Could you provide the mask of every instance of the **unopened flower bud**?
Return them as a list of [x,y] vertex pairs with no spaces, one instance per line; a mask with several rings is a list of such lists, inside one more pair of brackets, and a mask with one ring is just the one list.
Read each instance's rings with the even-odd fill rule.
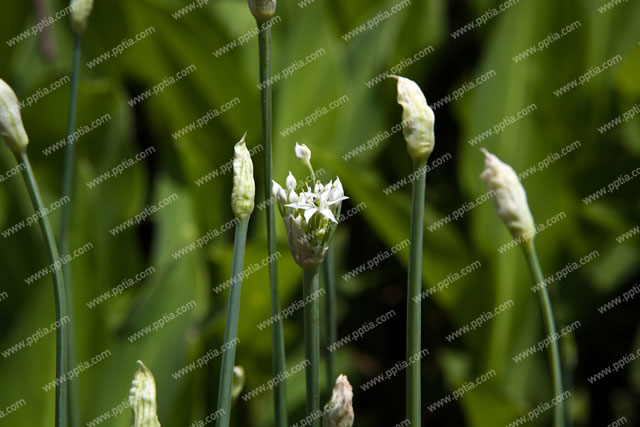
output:
[[72,28],[78,34],[82,33],[86,29],[87,23],[93,7],[93,0],[72,0],[70,5],[71,9]]
[[234,366],[233,371],[232,384],[231,395],[232,401],[235,401],[242,391],[244,387],[245,383],[245,372],[242,366]]
[[296,145],[294,149],[294,152],[296,156],[305,166],[309,167],[310,163],[311,156],[311,152],[309,148],[304,144],[302,144],[296,143]]
[[296,191],[290,191],[288,199],[288,203],[297,203],[298,201],[298,197],[297,193],[294,192]]
[[137,361],[139,368],[134,377],[129,396],[129,404],[133,410],[132,427],[161,427],[157,415],[156,390],[153,374],[141,361]]
[[493,199],[493,203],[498,215],[502,220],[510,231],[514,238],[522,240],[520,244],[532,240],[535,234],[535,228],[534,221],[529,208],[525,191],[519,180],[515,171],[508,165],[499,160],[496,156],[490,153],[486,149],[481,149],[485,156],[485,168],[480,176],[485,183],[489,190],[495,192]]
[[353,396],[352,387],[345,375],[339,375],[336,380],[331,399],[325,406],[324,411],[325,413],[323,423],[323,427],[349,427],[353,426],[354,420],[354,413],[352,404]]
[[20,112],[20,106],[16,95],[10,86],[4,80],[0,79],[0,134],[4,139],[9,148],[16,154],[25,151],[29,141],[24,128]]
[[271,19],[275,15],[276,7],[276,0],[248,0],[248,4],[251,12],[255,19],[258,24],[261,24]]
[[403,107],[402,122],[403,132],[407,145],[407,150],[414,161],[426,161],[433,150],[435,142],[434,129],[435,116],[433,111],[428,105],[425,97],[419,86],[413,80],[398,76],[392,76],[398,80],[397,89],[397,102]]
[[272,194],[275,200],[280,203],[286,203],[286,193],[284,189],[276,182],[272,180]]
[[287,189],[287,191],[292,192],[290,191],[295,191],[297,185],[297,181],[290,171],[289,174],[287,178],[286,177],[285,185]]
[[253,175],[253,166],[250,154],[245,143],[246,132],[241,140],[234,146],[235,156],[233,166],[234,171],[232,197],[231,196],[232,209],[236,217],[240,219],[245,219],[249,217],[254,209],[255,187],[255,183]]

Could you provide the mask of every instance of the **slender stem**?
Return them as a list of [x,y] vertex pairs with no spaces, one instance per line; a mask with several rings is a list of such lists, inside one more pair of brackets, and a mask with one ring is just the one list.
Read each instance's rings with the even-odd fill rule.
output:
[[[71,87],[67,135],[63,173],[62,192],[63,198],[68,196],[68,201],[62,206],[61,215],[61,224],[59,240],[60,251],[64,257],[70,253],[70,246],[69,231],[74,181],[75,155],[76,150],[71,138],[75,130],[79,76],[79,67],[81,55],[82,35],[77,33],[74,36],[74,42],[71,79]],[[71,426],[76,427],[80,425],[77,383],[70,384],[69,395],[69,405]],[[72,280],[71,267],[69,262],[62,267],[65,280],[65,288],[67,299],[67,306],[72,312],[73,308],[72,297]],[[74,328],[71,321],[69,332],[70,336],[69,361],[69,371],[76,363],[76,352]]]
[[[66,375],[68,363],[69,327],[69,322],[61,322],[60,320],[69,316],[65,291],[63,274],[60,268],[60,259],[51,227],[46,215],[38,215],[40,228],[44,238],[47,249],[48,258],[53,270],[53,283],[56,318],[59,325],[56,334],[56,379]],[[16,154],[17,160],[25,166],[22,171],[23,175],[34,209],[38,212],[44,212],[44,206],[27,153],[25,151]],[[67,412],[68,386],[66,381],[61,381],[56,388],[56,398],[55,427],[67,427]]]
[[[563,394],[562,372],[558,341],[552,338],[549,350],[549,357],[554,394],[557,397]],[[538,292],[539,300],[543,317],[543,321],[547,336],[552,337],[557,336],[553,310],[549,295],[546,287],[542,287]],[[524,252],[531,272],[534,283],[544,283],[544,277],[540,265],[533,241],[532,240],[527,244],[523,245]],[[564,411],[564,404],[561,399],[554,407],[554,427],[563,427],[565,424]]]
[[[319,286],[319,271],[318,266],[304,270],[303,285],[304,300],[305,304],[304,309],[304,328],[305,356],[309,363],[305,370],[306,376],[306,407],[307,415],[316,414],[319,410],[319,303],[317,297],[317,293]],[[319,417],[313,417],[310,427],[319,427]]]
[[241,292],[243,263],[249,218],[241,220],[236,227],[234,248],[232,264],[231,281],[227,314],[224,342],[230,346],[222,355],[221,369],[219,386],[218,401],[218,408],[223,410],[222,415],[218,418],[216,426],[221,427],[228,427],[230,422],[232,383],[236,348],[234,342],[237,337]]
[[[265,199],[271,199],[272,163],[272,89],[269,83],[271,58],[270,51],[270,43],[271,31],[269,25],[259,25],[259,54],[261,91],[263,138],[265,148],[264,186]],[[277,263],[275,259],[276,243],[275,217],[273,204],[268,203],[266,208],[267,228],[268,252],[270,261],[269,268],[271,303],[271,313],[277,320],[272,325],[273,359],[272,370],[275,378],[286,369],[284,339],[282,322],[279,315],[280,307],[277,271]],[[286,388],[285,379],[275,386],[274,393],[275,427],[287,427]]]
[[407,341],[406,352],[407,362],[414,359],[414,363],[409,363],[406,374],[406,416],[412,425],[421,426],[421,369],[420,360],[415,360],[421,352],[421,301],[418,297],[421,291],[422,267],[423,228],[424,218],[424,203],[426,180],[425,164],[427,160],[422,161],[414,161],[414,172],[418,177],[413,186],[410,246],[410,254],[408,272],[407,315]]
[[[324,278],[327,296],[325,304],[326,338],[327,347],[336,342],[337,337],[336,318],[336,289],[333,250],[331,247],[327,253],[323,265]],[[327,349],[327,386],[330,396],[335,377],[335,360],[333,352]]]

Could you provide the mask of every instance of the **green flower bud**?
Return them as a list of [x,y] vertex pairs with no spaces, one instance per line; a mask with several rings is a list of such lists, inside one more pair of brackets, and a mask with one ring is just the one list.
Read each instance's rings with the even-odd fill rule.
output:
[[4,80],[0,79],[0,134],[4,139],[9,148],[16,154],[25,151],[29,141],[24,128],[20,112],[20,106],[16,95],[10,86]]
[[533,239],[535,234],[535,227],[533,218],[529,208],[525,191],[519,180],[515,171],[508,165],[499,160],[496,156],[490,153],[483,148],[482,151],[485,155],[485,168],[480,176],[488,188],[494,192],[493,203],[498,215],[502,220],[510,231],[514,238],[521,240],[520,243],[524,243]]
[[325,414],[323,418],[323,427],[349,427],[353,426],[354,420],[354,413],[352,404],[353,394],[352,387],[345,375],[339,375],[336,380],[331,399],[325,406],[324,410]]
[[146,367],[142,361],[137,361],[139,369],[135,374],[129,396],[129,403],[133,411],[132,421],[131,423],[132,427],[161,427],[157,415],[156,390],[154,378],[150,370]]
[[71,0],[71,11],[72,27],[75,32],[79,34],[83,32],[86,28],[88,21],[90,15],[93,7],[93,0]]
[[235,215],[239,219],[245,219],[249,217],[254,209],[255,187],[255,183],[253,175],[253,166],[250,154],[245,143],[246,132],[240,141],[234,146],[235,156],[233,164],[234,173],[233,182],[233,187],[231,199],[232,209]]
[[425,97],[419,86],[413,80],[398,76],[391,76],[397,79],[397,101],[403,108],[402,122],[403,132],[407,145],[407,150],[414,161],[426,161],[433,150],[435,142],[434,129],[435,116],[433,111],[428,105]]
[[271,19],[275,15],[276,7],[276,0],[248,0],[248,4],[251,12],[259,25]]

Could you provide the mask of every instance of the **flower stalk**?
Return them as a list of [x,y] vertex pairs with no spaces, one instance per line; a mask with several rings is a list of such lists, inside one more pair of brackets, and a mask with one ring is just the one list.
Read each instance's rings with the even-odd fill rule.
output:
[[326,290],[325,313],[326,343],[327,347],[326,358],[326,363],[327,385],[329,388],[335,376],[335,359],[333,351],[328,350],[329,346],[337,341],[336,312],[336,292],[335,269],[334,259],[333,255],[334,249],[330,247],[322,264],[323,268],[324,280]]
[[[272,142],[272,89],[270,84],[271,54],[271,29],[267,22],[275,16],[276,0],[248,0],[249,8],[256,21],[258,27],[259,57],[261,100],[262,129],[264,146],[264,184],[265,202],[271,197],[269,192],[273,175]],[[271,314],[277,319],[272,325],[272,352],[273,356],[272,371],[274,378],[286,370],[285,348],[282,322],[278,315],[280,311],[279,291],[277,271],[277,263],[274,257],[276,249],[275,211],[272,204],[268,203],[266,207],[267,235],[268,257],[272,260],[269,265],[269,272],[271,307]],[[286,383],[284,379],[274,387],[274,401],[275,427],[287,427],[286,388]]]
[[[558,341],[553,339],[550,345],[548,354],[551,372],[554,396],[561,396],[564,391],[563,386],[562,371]],[[555,323],[553,309],[547,288],[543,286],[538,292],[540,306],[546,335],[553,337],[557,336],[557,329]],[[533,240],[532,240],[523,245],[523,249],[532,277],[534,284],[539,283],[544,283],[544,278]],[[554,408],[554,427],[564,427],[564,402],[560,399]]]
[[[306,268],[303,271],[303,289],[304,301],[311,301],[304,305],[304,335],[305,357],[309,362],[309,366],[305,368],[306,382],[306,408],[307,414],[314,414],[318,412],[320,407],[319,384],[319,355],[320,351],[319,338],[319,302],[316,296],[319,288],[319,266]],[[319,427],[319,419],[314,418],[310,425],[313,427]]]
[[[496,193],[493,202],[497,213],[517,242],[521,245],[531,273],[534,284],[545,282],[534,244],[535,224],[527,200],[526,193],[515,171],[508,165],[500,160],[494,155],[483,149],[485,157],[485,168],[481,175],[488,188]],[[552,383],[555,397],[559,396],[563,393],[562,372],[558,341],[553,339],[549,348],[549,357]],[[557,336],[553,310],[549,295],[545,286],[538,291],[539,300],[542,313],[544,326],[547,336]],[[554,406],[554,427],[565,427],[564,404],[561,400]]]
[[[426,163],[435,145],[434,128],[435,116],[419,86],[411,80],[403,77],[394,76],[397,80],[397,101],[403,108],[402,122],[404,138],[407,144],[407,151],[413,162],[413,173],[417,178],[413,185],[411,222],[410,229],[410,253],[408,270],[407,299],[407,321],[406,354],[407,360],[411,360],[421,352],[421,301],[419,297],[422,286],[422,257],[425,191],[426,187]],[[421,425],[421,370],[420,361],[408,365],[406,372],[406,416],[412,425]]]
[[[53,270],[54,300],[57,324],[61,325],[56,329],[56,377],[61,378],[68,372],[69,360],[69,351],[70,329],[68,321],[63,323],[60,319],[69,318],[69,308],[67,304],[68,299],[66,293],[63,272],[59,267]],[[22,172],[35,212],[44,212],[44,206],[36,180],[26,151],[16,154],[17,161],[24,165]],[[60,265],[60,259],[55,240],[48,217],[44,215],[38,215],[38,221],[46,244],[48,259],[51,265]],[[68,418],[68,384],[64,381],[56,386],[56,396],[55,427],[66,427]]]
[[[23,166],[21,170],[34,210],[38,213],[45,211],[40,192],[27,153],[27,148],[29,140],[21,119],[19,102],[13,90],[4,80],[0,79],[0,135],[16,158],[17,162]],[[69,323],[60,321],[69,316],[63,273],[58,266],[52,271],[56,320],[59,326],[56,331],[56,378],[66,376],[69,364]],[[37,215],[40,228],[44,238],[50,265],[59,266],[60,262],[59,253],[49,220],[46,215]],[[55,427],[67,427],[68,413],[68,384],[64,381],[56,385]]]
[[[69,233],[74,180],[74,175],[76,151],[75,144],[71,138],[76,129],[76,117],[82,41],[93,6],[93,0],[71,0],[71,24],[74,35],[74,40],[72,58],[71,85],[68,118],[67,136],[62,181],[62,198],[68,198],[69,202],[63,205],[61,211],[61,222],[59,238],[59,243],[61,254],[67,256],[70,252],[70,240]],[[70,386],[69,397],[70,425],[76,427],[80,426],[79,400],[78,396],[77,383],[73,382]],[[62,268],[65,284],[65,291],[69,310],[73,313],[72,282],[71,264],[67,263]],[[76,365],[76,349],[73,323],[71,321],[69,331],[69,369]]]
[[[242,273],[248,225],[250,216],[254,208],[255,186],[253,175],[253,167],[250,154],[245,145],[245,136],[235,145],[234,172],[234,184],[231,198],[233,211],[239,222],[236,226],[228,306],[224,342],[229,344],[237,339],[242,279]],[[218,408],[222,412],[215,425],[219,427],[228,427],[230,422],[230,416],[233,392],[234,367],[236,346],[230,346],[222,355],[218,400]]]

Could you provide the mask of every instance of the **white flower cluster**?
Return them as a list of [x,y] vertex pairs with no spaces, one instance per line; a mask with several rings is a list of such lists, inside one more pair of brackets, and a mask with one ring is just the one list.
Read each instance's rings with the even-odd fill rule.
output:
[[285,183],[286,190],[273,180],[272,193],[284,220],[291,251],[295,260],[301,267],[306,268],[319,265],[324,258],[339,217],[342,201],[348,198],[344,194],[343,188],[339,178],[324,185],[317,180],[313,192],[309,186],[306,191],[296,192],[297,181],[290,171]]

